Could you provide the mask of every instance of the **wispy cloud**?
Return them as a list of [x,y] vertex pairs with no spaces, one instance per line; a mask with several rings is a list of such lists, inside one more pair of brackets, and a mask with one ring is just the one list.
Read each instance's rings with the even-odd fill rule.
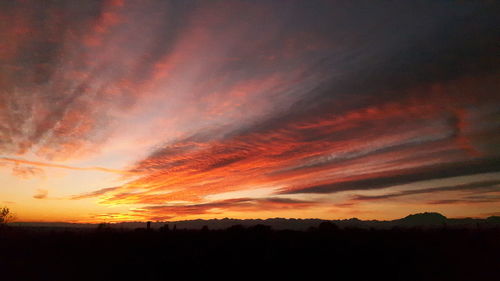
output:
[[500,196],[471,196],[461,199],[453,199],[433,200],[428,202],[428,204],[436,205],[455,204],[467,204],[488,203],[493,203],[500,202]]
[[[56,168],[73,170],[88,171],[97,171],[110,173],[125,174],[137,174],[133,172],[125,170],[112,169],[101,167],[78,167],[66,165],[51,163],[46,162],[32,161],[16,158],[0,157],[0,162],[7,162],[17,164],[13,169],[13,173],[15,169],[17,173],[23,174],[22,170],[26,172],[23,173],[33,173],[30,172],[38,173],[44,170],[31,166],[45,167],[50,168]],[[32,165],[29,167],[21,167],[18,165]]]
[[38,199],[46,199],[48,195],[48,190],[42,189],[37,189],[37,191],[35,195],[34,194],[33,198]]
[[[500,180],[493,180],[491,181],[483,181],[464,184],[453,185],[449,186],[443,186],[431,188],[416,189],[412,190],[408,190],[380,195],[373,196],[361,195],[357,195],[352,198],[357,201],[374,200],[380,200],[421,194],[428,194],[444,192],[453,191],[480,192],[500,192]],[[469,196],[467,197],[470,199],[473,197]]]
[[[392,175],[384,175],[384,173],[368,174],[359,180],[355,179],[341,182],[337,182],[319,185],[309,186],[282,193],[294,194],[292,193],[332,193],[353,190],[364,190],[385,188],[398,185],[421,181],[453,177],[465,175],[478,174],[500,170],[500,162],[496,159],[490,159],[478,161],[465,161],[462,163],[455,163],[443,165],[437,165],[425,166],[418,169],[413,168],[404,170],[395,168]],[[458,185],[454,188],[460,188]],[[467,187],[468,185],[463,186]]]
[[45,172],[41,169],[36,167],[30,166],[25,166],[15,165],[12,169],[12,175],[19,178],[27,179],[33,177],[43,176]]
[[71,196],[70,198],[74,200],[84,199],[97,197],[102,195],[107,194],[117,189],[119,187],[111,187],[109,188],[104,188],[94,191],[77,195]]
[[133,210],[133,213],[154,220],[163,220],[188,215],[193,215],[225,213],[229,211],[246,212],[253,212],[265,210],[267,211],[293,209],[298,209],[307,208],[318,204],[313,202],[280,198],[262,198],[258,199],[244,198],[233,198],[235,199],[230,199],[200,204],[171,205],[167,206],[149,206],[139,209]]

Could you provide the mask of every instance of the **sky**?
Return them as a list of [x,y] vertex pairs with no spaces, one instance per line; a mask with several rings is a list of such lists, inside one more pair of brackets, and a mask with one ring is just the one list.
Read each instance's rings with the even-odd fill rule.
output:
[[219,218],[324,218],[396,219],[411,213],[435,211],[450,217],[484,217],[500,214],[500,28],[500,4],[494,1],[222,1],[160,0],[63,1],[11,0],[0,2],[0,205],[9,207],[20,221],[110,222],[151,220],[156,221]]

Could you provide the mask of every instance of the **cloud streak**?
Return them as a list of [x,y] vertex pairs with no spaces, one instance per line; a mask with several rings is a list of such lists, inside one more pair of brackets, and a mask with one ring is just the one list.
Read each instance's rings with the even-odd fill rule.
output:
[[105,188],[90,192],[77,195],[73,196],[71,196],[71,199],[74,200],[85,199],[97,197],[102,195],[107,194],[117,189],[117,187],[112,187],[108,188]]
[[133,213],[139,216],[144,216],[149,219],[156,220],[164,220],[187,215],[213,214],[224,213],[228,211],[253,212],[263,210],[271,211],[293,209],[302,209],[317,205],[317,203],[305,201],[279,198],[263,198],[259,199],[243,198],[235,198],[233,199],[223,200],[200,204],[163,206],[147,206],[141,209],[134,210]]
[[37,189],[37,191],[35,195],[34,194],[33,198],[38,199],[46,199],[48,195],[48,190],[42,189]]
[[[388,176],[381,174],[375,174],[369,175],[364,179],[356,180],[352,180],[344,182],[311,186],[283,193],[332,193],[353,190],[361,190],[378,189],[383,188],[421,181],[455,177],[459,176],[479,174],[489,172],[500,171],[500,164],[498,160],[494,159],[493,160],[477,161],[470,161],[458,164],[439,165],[435,165],[427,167],[423,167],[422,171],[413,168],[406,170],[395,170],[396,174]],[[461,188],[457,186],[456,188]]]
[[[54,168],[74,170],[81,171],[97,171],[110,173],[125,174],[134,174],[134,172],[123,170],[112,169],[101,167],[78,167],[44,162],[32,161],[21,159],[10,158],[4,157],[0,157],[0,162],[4,162],[13,163],[17,165],[29,165],[41,167]],[[23,168],[25,169],[29,169],[28,173],[32,173],[29,171],[42,171],[41,169],[33,167]],[[21,169],[17,166],[12,169],[17,169]]]
[[476,191],[485,192],[500,192],[500,180],[494,180],[492,181],[486,181],[463,184],[448,186],[443,186],[432,188],[428,188],[412,190],[407,190],[399,192],[373,196],[359,195],[353,197],[353,200],[357,201],[372,200],[379,200],[400,197],[422,194],[429,194],[442,192],[455,191],[461,191],[472,192]]

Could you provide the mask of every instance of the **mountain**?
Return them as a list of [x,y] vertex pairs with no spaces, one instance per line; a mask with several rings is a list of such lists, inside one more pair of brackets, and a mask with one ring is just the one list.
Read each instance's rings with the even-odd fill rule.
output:
[[500,224],[500,216],[491,216],[487,218],[486,217],[486,221],[492,223]]
[[438,213],[432,212],[426,212],[424,213],[412,214],[402,219],[396,220],[396,224],[399,226],[413,227],[414,226],[440,226],[446,224],[448,220],[444,215]]

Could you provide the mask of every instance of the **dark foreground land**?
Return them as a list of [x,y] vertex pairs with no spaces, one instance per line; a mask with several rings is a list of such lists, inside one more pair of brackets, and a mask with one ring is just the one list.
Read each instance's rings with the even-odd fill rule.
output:
[[304,280],[376,280],[381,277],[385,280],[500,280],[500,228],[476,229],[452,229],[444,227],[427,229],[411,228],[372,229],[350,228],[339,228],[333,223],[324,223],[307,231],[273,230],[268,226],[260,225],[250,227],[234,226],[224,230],[203,230],[131,229],[115,229],[103,227],[96,229],[43,229],[31,227],[17,227],[3,228],[0,232],[0,280],[180,280],[192,277],[224,279],[241,279],[268,280],[272,278],[299,277]]

